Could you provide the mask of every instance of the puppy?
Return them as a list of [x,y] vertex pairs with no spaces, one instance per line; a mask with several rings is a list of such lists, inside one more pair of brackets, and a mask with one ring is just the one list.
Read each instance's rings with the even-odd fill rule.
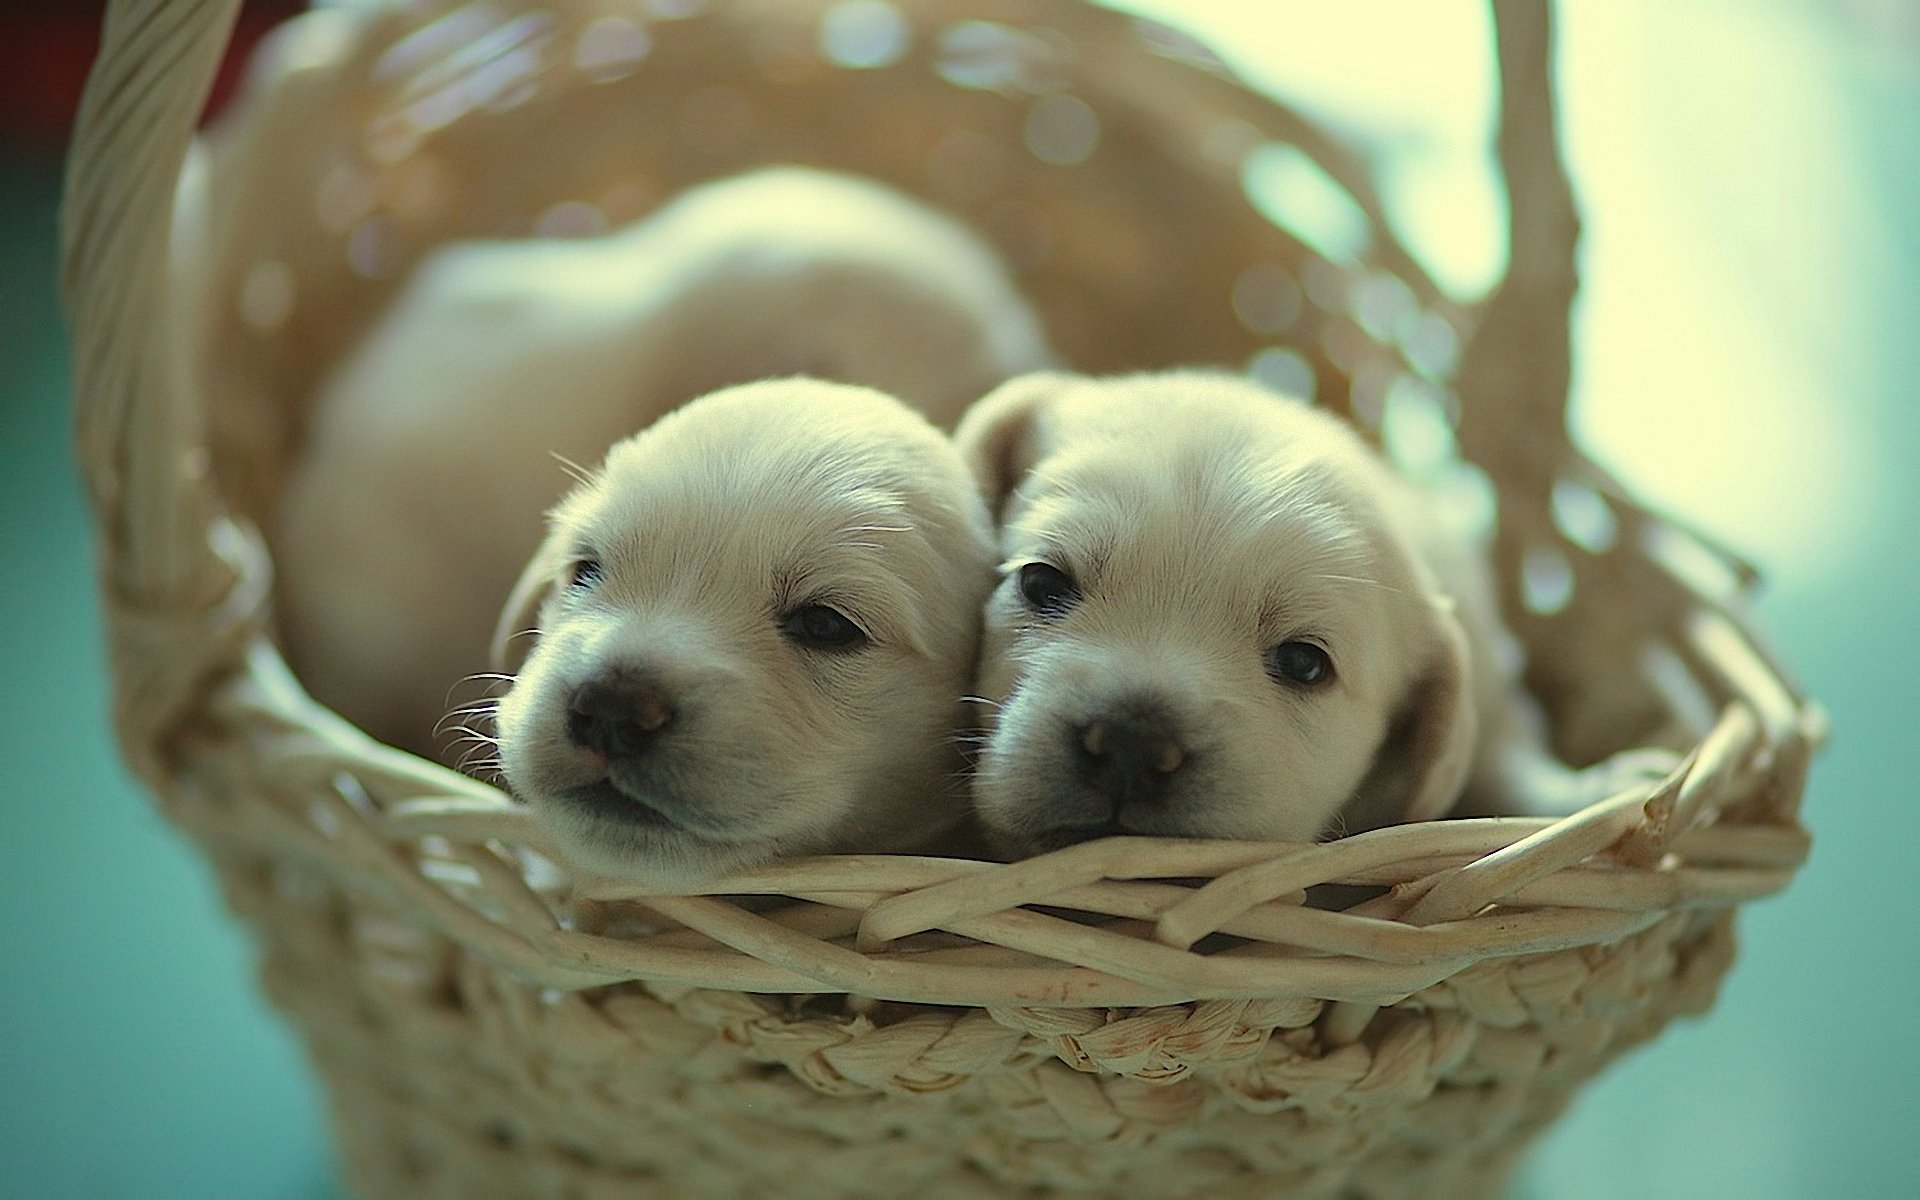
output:
[[495,658],[510,666],[530,625],[539,632],[497,715],[503,767],[514,794],[533,805],[578,860],[673,888],[777,856],[835,850],[877,852],[921,844],[966,816],[957,736],[978,644],[979,613],[994,579],[991,527],[966,470],[946,439],[923,418],[876,391],[801,379],[746,384],[699,399],[611,450],[603,467],[554,510],[550,532],[514,589],[495,635]]
[[[991,249],[953,221],[873,182],[798,168],[771,168],[695,188],[639,223],[601,238],[458,244],[425,261],[359,349],[320,390],[301,465],[290,480],[273,528],[282,648],[312,695],[381,740],[431,756],[452,687],[486,666],[487,637],[512,582],[541,538],[541,516],[565,489],[561,461],[597,462],[612,444],[688,400],[731,383],[801,373],[875,387],[908,400],[943,426],[997,382],[1051,361],[1040,326]],[[746,508],[740,521],[778,521],[778,513]]]
[[1227,374],[1184,372],[1099,380],[1045,373],[1007,383],[968,413],[955,436],[999,517],[1003,578],[988,603],[978,690],[997,707],[974,789],[979,816],[1010,854],[1032,852],[1110,834],[1297,840],[1447,814],[1468,784],[1525,790],[1548,771],[1567,804],[1590,788],[1547,756],[1496,655],[1501,633],[1487,576],[1475,549],[1439,525],[1430,504],[1336,418]]

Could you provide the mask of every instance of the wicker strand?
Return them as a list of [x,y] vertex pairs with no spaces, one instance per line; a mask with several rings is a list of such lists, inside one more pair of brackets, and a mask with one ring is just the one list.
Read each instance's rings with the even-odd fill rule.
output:
[[1553,82],[1552,20],[1548,0],[1492,0],[1499,67],[1498,157],[1508,202],[1508,266],[1462,356],[1455,384],[1463,402],[1459,434],[1463,451],[1477,462],[1502,462],[1508,480],[1544,490],[1568,451],[1565,411],[1571,373],[1569,318],[1577,286],[1578,214],[1559,150]]
[[169,294],[174,192],[186,152],[240,0],[117,0],[107,8],[100,54],[82,97],[69,159],[62,215],[62,284],[71,327],[77,440],[107,551],[104,577],[113,624],[113,659],[122,684],[115,696],[115,728],[134,768],[157,786],[167,777],[161,746],[204,690],[205,677],[237,661],[264,608],[264,557],[245,531],[222,518],[208,479],[201,401],[183,378],[177,314]]
[[227,574],[206,537],[214,509],[204,467],[198,398],[183,395],[167,286],[174,189],[190,138],[239,7],[239,0],[118,0],[108,8],[100,54],[82,97],[69,161],[62,224],[63,288],[73,330],[78,436],[82,454],[92,465],[93,495],[114,553],[110,560],[121,594],[142,601],[208,603]]

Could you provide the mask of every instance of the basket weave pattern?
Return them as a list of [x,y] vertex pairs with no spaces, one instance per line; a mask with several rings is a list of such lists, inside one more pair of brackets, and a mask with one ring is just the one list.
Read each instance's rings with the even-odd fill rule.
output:
[[[1517,1156],[1593,1072],[1678,1014],[1705,1012],[1731,959],[1733,907],[1785,888],[1808,849],[1795,815],[1819,724],[1741,618],[1746,567],[1633,500],[1567,443],[1564,410],[1575,218],[1554,148],[1544,5],[1500,2],[1503,164],[1513,199],[1512,265],[1503,288],[1474,310],[1449,302],[1391,237],[1363,169],[1302,118],[1238,85],[1197,46],[1101,10],[1053,2],[899,0],[892,56],[855,70],[827,53],[828,2],[412,4],[390,11],[324,10],[289,23],[256,64],[244,106],[179,167],[237,0],[115,0],[75,143],[64,228],[81,446],[103,539],[122,746],[171,817],[203,845],[234,909],[257,931],[269,995],[300,1027],[327,1082],[349,1179],[365,1196],[862,1195],[1474,1196],[1496,1194]],[[1567,818],[1433,821],[1316,845],[1114,839],[1007,866],[891,855],[782,863],[682,897],[579,874],[498,790],[376,744],[304,697],[272,649],[270,562],[257,533],[299,448],[303,399],[423,252],[454,237],[581,232],[635,218],[688,184],[775,160],[865,173],[955,212],[1002,246],[1064,355],[1086,370],[1274,360],[1311,375],[1317,398],[1376,434],[1396,397],[1418,396],[1449,420],[1462,457],[1497,502],[1496,567],[1561,750],[1578,762],[1647,742],[1691,751],[1673,776]],[[1351,196],[1369,234],[1359,262],[1334,262],[1249,200],[1247,163],[1278,146],[1304,153]],[[1387,889],[1345,913],[1304,906],[1306,888],[1332,883]],[[745,893],[794,901],[766,910],[727,899]]]

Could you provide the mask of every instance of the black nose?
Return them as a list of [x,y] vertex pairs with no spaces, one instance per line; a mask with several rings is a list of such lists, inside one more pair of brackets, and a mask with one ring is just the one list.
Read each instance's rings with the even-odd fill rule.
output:
[[656,684],[642,681],[607,679],[589,681],[578,688],[571,698],[567,715],[567,734],[574,744],[601,753],[610,759],[633,758],[646,753],[662,733],[670,727],[676,713],[665,691]]
[[1161,713],[1101,717],[1072,731],[1080,778],[1109,800],[1116,814],[1127,803],[1156,801],[1165,794],[1170,780],[1186,760],[1186,750],[1173,731],[1171,721]]

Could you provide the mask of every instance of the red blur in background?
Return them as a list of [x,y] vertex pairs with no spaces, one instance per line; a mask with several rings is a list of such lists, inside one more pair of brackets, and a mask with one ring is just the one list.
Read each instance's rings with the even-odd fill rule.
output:
[[[12,147],[55,152],[64,149],[85,78],[98,46],[100,18],[105,6],[98,0],[0,0],[0,142]],[[229,98],[252,46],[276,23],[303,10],[306,5],[290,0],[250,0],[244,6],[210,101],[209,115]]]

